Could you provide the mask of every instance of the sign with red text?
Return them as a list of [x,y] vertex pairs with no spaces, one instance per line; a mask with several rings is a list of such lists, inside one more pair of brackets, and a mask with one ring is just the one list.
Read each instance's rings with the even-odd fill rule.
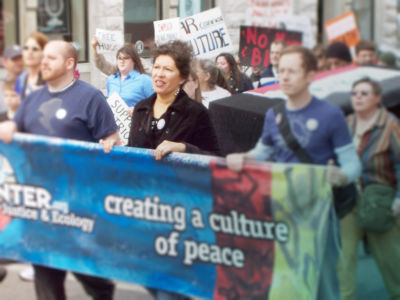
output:
[[246,26],[240,26],[240,39],[239,52],[240,64],[249,66],[266,67],[269,65],[270,44],[275,40],[284,40],[288,46],[289,45],[301,44],[302,38],[302,33],[294,31],[280,30],[281,29]]
[[155,39],[156,44],[161,44],[169,41],[170,40],[178,39],[189,42],[193,48],[194,55],[201,58],[213,58],[223,52],[232,52],[232,43],[219,6],[212,9],[196,14],[192,16],[178,19],[176,18],[159,21],[154,21]]
[[293,0],[247,0],[246,5],[246,24],[248,25],[257,26],[276,27],[276,23],[273,19],[279,16],[283,16],[292,14],[293,10]]
[[329,43],[337,42],[341,42],[345,43],[349,47],[353,47],[359,42],[360,38],[355,15],[352,11],[350,11],[334,19],[327,21],[324,25],[328,40]]

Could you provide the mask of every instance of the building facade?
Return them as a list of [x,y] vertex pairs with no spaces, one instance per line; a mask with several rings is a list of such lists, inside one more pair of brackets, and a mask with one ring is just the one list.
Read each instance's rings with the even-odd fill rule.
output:
[[91,37],[95,35],[96,28],[124,31],[125,41],[134,42],[141,40],[146,46],[151,47],[151,38],[154,33],[151,25],[154,20],[165,19],[180,16],[187,16],[216,6],[220,6],[231,37],[234,49],[238,50],[239,38],[239,26],[245,24],[247,1],[255,1],[273,4],[279,2],[286,2],[291,5],[293,14],[307,17],[311,21],[312,34],[317,42],[327,43],[324,31],[324,22],[351,10],[355,12],[361,37],[375,41],[378,45],[394,49],[400,45],[399,28],[400,11],[399,6],[400,0],[341,0],[337,1],[317,0],[167,0],[0,0],[1,13],[0,24],[0,51],[4,46],[15,43],[22,44],[25,36],[36,30],[41,30],[53,38],[62,38],[76,42],[81,49],[79,69],[83,80],[90,82],[99,88],[104,89],[106,76],[97,71],[92,59],[93,55],[90,43]]

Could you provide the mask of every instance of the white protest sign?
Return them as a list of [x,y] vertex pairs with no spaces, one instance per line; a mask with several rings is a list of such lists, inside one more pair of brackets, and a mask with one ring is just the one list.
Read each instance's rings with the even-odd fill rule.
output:
[[128,107],[127,105],[120,96],[116,93],[113,93],[107,100],[108,103],[114,115],[115,120],[119,128],[119,132],[125,146],[128,142],[129,135],[131,123],[131,116],[127,113]]
[[107,60],[111,60],[112,62],[116,61],[115,57],[118,50],[118,49],[122,47],[124,43],[123,33],[120,31],[112,31],[96,28],[96,36],[98,41],[98,45],[97,49],[98,53],[100,53],[106,56]]
[[173,18],[169,19],[156,21],[153,22],[154,26],[155,37],[155,43],[158,45],[163,44],[171,40],[181,39],[180,38],[180,22],[179,18]]
[[292,14],[293,10],[293,0],[247,0],[246,5],[246,18],[245,25],[262,27],[277,28],[277,25],[273,18],[284,15],[288,15]]
[[277,26],[276,28],[288,30],[302,32],[302,45],[310,49],[314,47],[316,43],[315,36],[312,31],[312,27],[310,19],[304,16],[287,15],[283,15],[274,18],[273,20],[276,22]]
[[189,42],[193,46],[194,55],[201,58],[213,58],[223,52],[233,52],[232,43],[225,23],[220,8],[218,7],[196,14],[192,16],[179,19],[179,31],[173,32],[177,25],[177,18],[154,22],[155,38],[156,43],[162,42],[166,42],[173,39],[178,39]]

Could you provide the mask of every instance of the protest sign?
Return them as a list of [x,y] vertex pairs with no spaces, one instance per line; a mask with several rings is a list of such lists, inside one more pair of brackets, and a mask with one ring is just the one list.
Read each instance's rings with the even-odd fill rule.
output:
[[349,47],[353,47],[359,42],[360,38],[357,26],[356,18],[352,10],[346,13],[338,17],[328,21],[324,25],[328,40],[329,43],[337,42],[341,42],[345,43]]
[[239,56],[241,65],[263,67],[267,67],[269,64],[270,44],[275,40],[285,40],[287,45],[301,44],[302,34],[299,32],[283,30],[271,28],[267,28],[247,26],[240,26],[240,33]]
[[172,40],[180,39],[180,22],[179,18],[170,18],[170,19],[155,21],[154,22],[155,44],[160,45]]
[[116,59],[115,57],[119,48],[123,46],[124,42],[123,33],[119,31],[112,31],[96,28],[96,36],[98,41],[98,45],[97,49],[98,53],[102,54],[106,56],[108,61],[109,60],[115,63]]
[[200,155],[172,154],[160,161],[155,161],[152,150],[122,147],[116,147],[107,155],[99,144],[21,134],[16,134],[10,144],[0,143],[0,256],[6,258],[141,284],[146,286],[209,299],[232,299],[231,294],[238,299],[315,299],[326,240],[330,239],[328,227],[336,225],[327,221],[331,209],[331,188],[326,179],[326,167],[298,164],[248,164],[240,174],[227,170],[223,159]]
[[[223,52],[232,52],[232,43],[219,6],[212,9],[196,14],[192,16],[178,19],[177,18],[154,22],[155,38],[156,45],[172,39],[180,39],[188,42],[192,45],[195,56],[202,58],[213,58]],[[176,30],[178,20],[179,20],[179,31]]]
[[113,93],[107,100],[108,103],[114,115],[115,120],[119,128],[119,132],[125,146],[128,142],[129,135],[131,123],[131,117],[128,113],[128,107],[124,100],[116,93]]
[[246,25],[250,25],[252,26],[276,28],[276,23],[273,18],[280,16],[284,16],[292,14],[293,10],[293,0],[247,0],[246,5]]

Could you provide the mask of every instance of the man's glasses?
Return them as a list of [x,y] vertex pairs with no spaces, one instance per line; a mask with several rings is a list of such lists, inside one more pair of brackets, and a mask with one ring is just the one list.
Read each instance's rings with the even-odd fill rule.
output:
[[357,96],[359,93],[361,96],[365,96],[364,97],[369,95],[371,94],[367,91],[352,91],[351,94],[351,96]]

